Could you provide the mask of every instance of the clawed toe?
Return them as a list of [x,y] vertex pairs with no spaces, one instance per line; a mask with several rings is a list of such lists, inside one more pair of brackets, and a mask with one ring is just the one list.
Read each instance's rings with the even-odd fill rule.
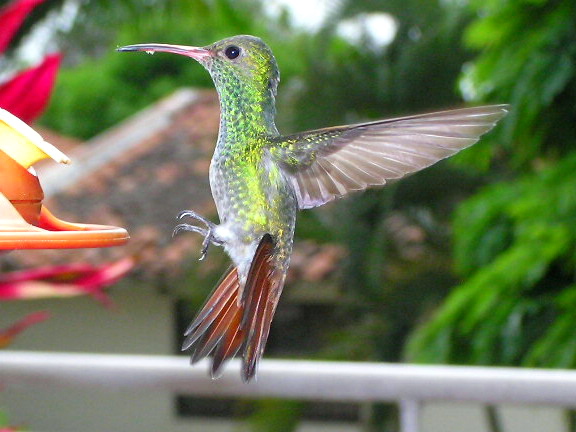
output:
[[202,245],[201,254],[199,260],[202,260],[206,257],[210,244],[222,245],[222,241],[221,241],[215,237],[214,232],[216,225],[210,221],[199,215],[195,212],[191,210],[186,210],[179,213],[177,217],[179,219],[186,217],[190,217],[197,220],[206,225],[206,228],[202,228],[191,224],[183,223],[176,226],[173,231],[173,236],[177,235],[181,231],[189,231],[201,234],[204,238]]
[[215,243],[214,238],[214,237],[211,231],[209,231],[207,235],[205,237],[202,244],[201,254],[199,260],[202,261],[206,257],[209,247],[211,243]]
[[184,210],[178,214],[177,219],[181,219],[185,217],[189,217],[197,220],[201,222],[207,226],[208,228],[213,229],[215,225],[214,223],[203,217],[197,213],[191,210]]
[[208,234],[208,230],[189,224],[178,224],[174,229],[172,235],[173,237],[177,235],[178,233],[182,231],[186,231],[195,232],[200,234],[203,236],[207,236]]

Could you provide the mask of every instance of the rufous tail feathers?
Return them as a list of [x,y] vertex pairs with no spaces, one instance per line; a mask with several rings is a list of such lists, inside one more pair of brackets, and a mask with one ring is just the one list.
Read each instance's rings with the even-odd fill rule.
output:
[[269,333],[271,322],[275,311],[283,281],[283,275],[275,266],[273,253],[275,246],[272,236],[266,233],[261,240],[256,250],[247,278],[242,297],[239,302],[240,285],[237,269],[232,267],[220,281],[206,303],[191,324],[185,333],[186,338],[182,346],[183,350],[192,350],[191,358],[193,363],[213,353],[211,375],[214,379],[221,374],[223,363],[241,351],[242,355],[242,378],[247,382],[255,376],[258,362],[262,355]]

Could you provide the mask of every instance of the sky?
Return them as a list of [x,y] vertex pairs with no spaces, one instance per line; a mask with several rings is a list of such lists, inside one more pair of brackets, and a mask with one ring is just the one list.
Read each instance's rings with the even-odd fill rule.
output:
[[[395,21],[388,13],[365,13],[344,21],[339,25],[337,32],[343,37],[355,43],[359,43],[365,35],[372,49],[380,49],[392,41],[397,27]],[[288,10],[292,23],[298,27],[312,32],[318,30],[326,18],[339,7],[340,0],[266,0],[263,4],[265,11],[272,16],[278,16],[284,9]]]
[[287,9],[291,16],[293,23],[299,27],[311,31],[317,30],[330,12],[339,6],[339,0],[267,0],[263,2],[263,6],[266,12],[273,16],[277,16],[281,13],[283,9]]

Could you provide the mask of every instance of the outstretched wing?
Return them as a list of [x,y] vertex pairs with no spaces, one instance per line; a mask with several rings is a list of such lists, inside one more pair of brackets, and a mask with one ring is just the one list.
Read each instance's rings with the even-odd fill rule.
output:
[[370,186],[383,185],[390,179],[397,179],[425,168],[475,143],[481,135],[489,131],[507,112],[507,105],[494,105],[452,110],[332,128],[321,129],[277,138],[270,149],[270,153],[289,175],[295,188],[300,209],[316,207],[353,191],[362,190]]
[[237,269],[233,268],[225,275],[185,333],[186,338],[181,349],[192,351],[192,364],[213,352],[211,375],[215,377],[219,376],[224,363],[241,351],[243,360],[242,376],[245,381],[252,379],[256,373],[257,364],[262,355],[285,276],[274,267],[273,253],[275,245],[271,236],[267,233],[260,242],[256,250],[243,292],[240,299],[240,285]]

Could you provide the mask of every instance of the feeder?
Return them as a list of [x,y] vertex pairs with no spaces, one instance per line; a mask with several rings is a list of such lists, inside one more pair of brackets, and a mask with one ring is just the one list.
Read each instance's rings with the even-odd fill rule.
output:
[[39,180],[31,165],[42,159],[51,158],[61,163],[71,162],[64,154],[42,139],[40,135],[23,122],[6,111],[0,108],[0,250],[27,249],[96,248],[123,245],[130,237],[125,229],[113,226],[73,223],[61,220],[54,216],[42,203],[44,196]]

